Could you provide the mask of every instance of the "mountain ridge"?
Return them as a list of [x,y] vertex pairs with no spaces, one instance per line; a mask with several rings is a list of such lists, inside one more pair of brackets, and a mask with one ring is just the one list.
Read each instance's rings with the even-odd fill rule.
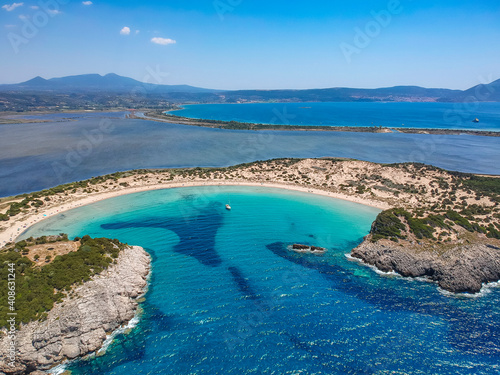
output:
[[165,93],[179,92],[190,93],[205,93],[216,92],[217,90],[208,89],[185,85],[165,85],[141,82],[131,78],[118,75],[114,73],[109,73],[105,75],[95,74],[90,74],[76,75],[46,79],[39,76],[24,82],[16,84],[0,84],[0,91],[7,91],[24,92],[32,90],[36,91],[57,92],[71,91],[76,92],[96,91],[121,92],[129,90],[145,90],[164,94]]
[[159,97],[174,102],[180,102],[184,101],[195,102],[229,103],[271,101],[301,101],[305,102],[352,101],[434,101],[441,102],[500,101],[500,79],[487,84],[480,84],[465,90],[457,90],[442,88],[428,88],[412,85],[402,85],[370,89],[342,87],[303,89],[285,89],[219,90],[209,89],[185,85],[170,85],[147,83],[112,73],[104,75],[96,74],[87,74],[45,79],[39,76],[18,84],[0,84],[0,93],[49,93],[54,94],[81,93],[103,93],[140,96],[151,98]]

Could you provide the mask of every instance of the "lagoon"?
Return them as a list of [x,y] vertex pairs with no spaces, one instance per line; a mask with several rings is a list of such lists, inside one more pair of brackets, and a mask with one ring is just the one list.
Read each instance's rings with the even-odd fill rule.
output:
[[270,131],[244,131],[213,129],[125,118],[126,113],[106,113],[92,114],[82,113],[63,123],[59,116],[57,122],[0,125],[0,197],[35,191],[108,173],[139,168],[202,167],[221,167],[259,160],[286,157],[306,158],[325,157],[345,157],[383,163],[406,162],[412,161],[430,164],[450,170],[489,174],[500,174],[500,137],[489,137],[466,135],[435,135],[390,133],[384,134],[340,132]]

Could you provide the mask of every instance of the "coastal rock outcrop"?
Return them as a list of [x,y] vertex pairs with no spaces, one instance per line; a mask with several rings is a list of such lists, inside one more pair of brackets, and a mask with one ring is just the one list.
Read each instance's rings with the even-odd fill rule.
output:
[[319,246],[314,246],[299,244],[293,244],[290,249],[295,252],[300,253],[307,253],[316,255],[320,255],[324,254],[327,250],[326,248],[318,247]]
[[146,251],[140,247],[127,247],[120,252],[116,262],[84,284],[73,288],[69,296],[51,310],[46,320],[31,322],[17,330],[15,367],[9,364],[7,356],[10,342],[4,331],[0,339],[0,374],[32,374],[36,371],[48,369],[67,359],[73,359],[94,352],[100,348],[109,333],[130,321],[135,315],[138,305],[137,298],[143,295],[150,269],[150,257]]
[[389,272],[393,271],[405,277],[426,277],[438,283],[441,288],[454,293],[479,293],[484,283],[500,281],[500,248],[483,243],[465,244],[458,244],[443,251],[432,251],[420,249],[416,247],[403,247],[389,241],[379,241],[375,243],[367,240],[351,251],[351,256],[371,265],[384,272]]

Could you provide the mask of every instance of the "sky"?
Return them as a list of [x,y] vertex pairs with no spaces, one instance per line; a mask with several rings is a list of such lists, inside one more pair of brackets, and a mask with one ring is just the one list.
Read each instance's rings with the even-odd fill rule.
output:
[[161,84],[183,84],[216,89],[297,89],[339,87],[373,88],[400,85],[414,85],[440,88],[465,89],[500,78],[500,2],[476,0],[350,0],[338,1],[266,0],[164,0],[160,1],[94,0],[83,1],[65,0],[0,0],[0,83],[19,83],[40,75],[45,78],[94,73],[103,74],[114,73],[146,82]]

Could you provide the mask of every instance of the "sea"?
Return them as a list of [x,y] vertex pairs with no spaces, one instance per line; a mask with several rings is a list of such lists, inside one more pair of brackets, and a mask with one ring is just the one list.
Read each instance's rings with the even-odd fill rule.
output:
[[[84,112],[68,114],[13,116],[41,122],[0,125],[0,197],[31,192],[104,174],[133,169],[181,167],[221,167],[273,158],[294,157],[298,158],[343,157],[382,163],[409,162],[420,162],[455,171],[488,174],[500,174],[500,137],[465,135],[444,135],[388,133],[321,132],[313,131],[244,131],[215,129],[126,118],[128,112],[109,112],[97,113]],[[393,121],[395,126],[403,122],[409,126],[424,122],[431,127],[437,127],[436,123],[422,120],[428,118],[440,118],[443,124],[447,111],[459,111],[450,118],[463,118],[463,128],[499,129],[500,103],[482,103],[473,111],[460,111],[455,108],[459,104],[421,103],[315,103],[283,104],[189,106],[190,109],[206,109],[202,117],[210,117],[207,108],[226,108],[216,116],[222,119],[232,119],[230,113],[245,113],[252,109],[267,108],[267,111],[258,110],[246,120],[251,121],[290,124],[293,119],[301,119],[307,112],[311,118],[326,116],[315,107],[330,106],[345,114],[343,123],[352,126],[377,124],[389,126],[377,119]],[[359,112],[365,120],[349,120],[349,116],[354,116]],[[480,118],[480,123],[474,124],[469,118]],[[441,125],[452,128],[454,123]],[[314,121],[304,122],[313,125]]]
[[[117,197],[68,211],[41,222],[28,230],[22,237],[66,233],[71,237],[86,235],[115,238],[130,244],[142,246],[152,255],[152,274],[149,287],[133,325],[119,332],[100,355],[67,363],[57,368],[54,373],[70,370],[73,375],[190,374],[499,374],[500,367],[500,288],[490,285],[480,296],[452,295],[439,290],[436,284],[423,280],[405,279],[393,274],[382,274],[348,257],[349,251],[363,240],[379,210],[350,202],[299,192],[262,187],[203,186],[150,191]],[[295,253],[288,248],[295,243],[327,247],[327,252],[322,256]],[[225,210],[225,203],[230,203],[232,210]]]
[[425,102],[417,103],[411,102],[319,102],[317,103],[260,103],[183,105],[181,110],[171,111],[170,114],[191,118],[280,125],[368,127],[400,128],[474,130],[481,130],[500,131],[500,103],[494,102],[445,103]]

